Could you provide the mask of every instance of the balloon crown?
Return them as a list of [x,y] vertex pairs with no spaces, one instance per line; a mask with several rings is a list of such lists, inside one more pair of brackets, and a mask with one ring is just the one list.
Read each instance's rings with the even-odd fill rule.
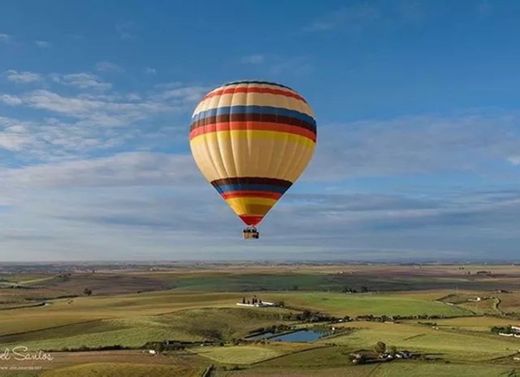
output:
[[268,81],[260,80],[241,80],[237,81],[228,82],[222,85],[223,86],[227,86],[241,84],[261,84],[272,85],[281,87],[293,90],[293,89],[287,86],[277,83]]

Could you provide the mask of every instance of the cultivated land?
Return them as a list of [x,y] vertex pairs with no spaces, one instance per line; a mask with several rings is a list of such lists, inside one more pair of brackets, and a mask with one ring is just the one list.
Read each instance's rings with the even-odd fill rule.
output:
[[[17,360],[11,352],[0,358],[0,376],[14,377],[175,376],[351,376],[356,377],[459,376],[520,376],[520,338],[503,336],[491,331],[493,327],[520,326],[520,267],[515,265],[358,265],[266,264],[132,265],[56,265],[4,265],[0,267],[0,350],[28,347],[23,356],[41,358],[39,351],[51,354],[53,360]],[[352,364],[349,354],[373,350],[377,342],[416,354],[416,358],[357,365]],[[247,340],[249,335],[268,330],[283,333],[302,328],[316,329],[326,332],[326,336],[313,342],[282,342],[270,340]],[[235,304],[255,297],[271,302],[280,303],[282,307],[240,307]]]

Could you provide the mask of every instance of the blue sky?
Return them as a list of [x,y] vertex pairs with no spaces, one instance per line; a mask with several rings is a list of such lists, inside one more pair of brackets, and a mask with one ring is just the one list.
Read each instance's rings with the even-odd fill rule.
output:
[[[509,1],[264,1],[215,1],[136,1],[4,1],[0,6],[0,228],[0,260],[41,261],[45,260],[271,259],[417,260],[496,260],[517,258],[520,242],[520,43],[520,3]],[[317,152],[307,172],[262,223],[262,239],[253,243],[240,240],[242,225],[200,175],[189,154],[187,135],[192,110],[203,93],[223,82],[251,78],[275,81],[294,87],[308,99],[317,114],[319,137]]]

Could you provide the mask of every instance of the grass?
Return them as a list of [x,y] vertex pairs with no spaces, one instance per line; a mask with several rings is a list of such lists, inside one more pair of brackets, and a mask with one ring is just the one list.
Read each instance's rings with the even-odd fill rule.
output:
[[[112,296],[97,296],[55,300],[50,306],[0,311],[0,344],[23,343],[32,348],[54,349],[115,345],[138,347],[149,341],[160,340],[191,340],[216,339],[227,340],[243,336],[250,330],[279,323],[284,312],[277,309],[237,309],[235,303],[242,295],[235,293],[201,293],[170,291],[166,291]],[[362,294],[350,295],[335,293],[303,292],[278,293],[262,292],[261,296],[267,300],[284,300],[286,304],[330,313],[334,315],[348,315],[353,316],[367,314],[407,315],[434,314],[448,316],[468,314],[464,309],[417,297],[401,297],[397,294]]]
[[227,293],[181,293],[173,291],[162,291],[137,294],[131,294],[111,296],[96,296],[54,300],[50,306],[7,310],[0,311],[0,345],[2,341],[2,335],[38,330],[94,320],[130,318],[138,316],[150,316],[164,314],[182,310],[209,307],[234,307],[238,295]]
[[199,347],[192,350],[199,355],[224,364],[243,364],[248,365],[275,358],[285,354],[307,349],[312,346],[298,344],[294,344],[274,343],[276,344],[260,345],[249,345],[214,347]]
[[517,353],[519,343],[514,339],[505,338],[490,334],[436,330],[430,327],[407,324],[393,324],[370,322],[350,323],[349,326],[355,326],[356,330],[352,333],[321,341],[325,343],[328,342],[346,346],[356,349],[371,349],[378,341],[382,341],[389,345],[393,345],[400,349],[405,349],[427,353],[435,353],[445,358],[453,360],[484,361]]
[[516,377],[520,376],[520,368],[516,369],[511,367],[503,367],[491,365],[476,365],[454,364],[426,363],[410,362],[396,362],[383,365],[369,377],[414,377],[418,376],[425,377]]
[[[506,326],[511,325],[516,323],[515,320],[503,318],[482,316],[476,316],[474,317],[464,317],[444,319],[438,319],[431,322],[435,322],[440,329],[458,329],[462,330],[489,333],[493,326]],[[416,323],[419,321],[410,321],[410,323]]]
[[[55,353],[62,355],[51,366],[56,369],[39,373],[38,377],[159,376],[198,376],[203,367],[211,363],[220,365],[215,376],[349,376],[354,377],[463,376],[514,376],[512,355],[520,346],[519,340],[495,336],[489,331],[492,326],[514,324],[515,320],[483,316],[461,317],[479,313],[497,313],[493,306],[494,301],[468,302],[467,297],[480,296],[499,297],[504,311],[519,311],[520,293],[497,293],[494,287],[518,286],[519,268],[511,266],[472,266],[470,270],[491,269],[500,277],[468,277],[455,266],[278,266],[259,266],[176,267],[171,271],[134,271],[75,273],[68,280],[45,274],[10,275],[9,280],[23,283],[25,288],[13,289],[0,286],[0,309],[45,298],[51,304],[43,307],[0,310],[0,348],[21,343],[33,349],[54,349],[118,345],[139,347],[150,341],[173,340],[195,341],[210,340],[227,341],[245,336],[251,330],[286,322],[289,310],[237,308],[235,303],[250,290],[266,301],[284,301],[287,306],[324,312],[337,316],[384,315],[416,316],[425,314],[443,316],[447,319],[423,320],[437,323],[439,330],[408,320],[400,323],[350,322],[339,325],[356,328],[353,332],[308,344],[275,343],[217,347],[197,347],[189,351],[153,357],[140,351]],[[402,349],[437,354],[451,363],[403,361],[377,365],[351,366],[347,354],[359,349],[370,349],[379,340]],[[359,289],[363,285],[388,291],[381,293],[346,294],[338,293],[345,287]],[[0,371],[1,377],[36,377],[36,371]],[[85,287],[93,289],[94,296],[60,299],[48,299],[57,296],[81,293]],[[459,301],[451,305],[436,300],[447,296]],[[234,365],[240,365],[240,370],[223,370]],[[500,362],[491,360],[504,357]]]
[[115,319],[99,320],[68,325],[60,327],[0,337],[0,341],[7,346],[18,344],[23,344],[31,349],[60,350],[64,348],[95,347],[118,345],[129,347],[141,347],[147,342],[168,340],[187,341],[195,341],[210,340],[227,341],[246,336],[250,331],[263,327],[286,322],[282,319],[287,315],[287,311],[283,309],[260,309],[238,308],[199,308],[180,311],[163,315],[151,316],[138,316]]
[[370,377],[374,375],[370,374],[379,367],[375,365],[365,365],[361,366],[349,367],[345,366],[333,368],[327,367],[321,367],[317,369],[281,368],[264,368],[262,367],[243,370],[232,372],[219,372],[216,377],[276,377],[284,376],[282,377]]
[[[473,290],[516,289],[520,269],[515,266],[470,266],[462,271],[456,266],[429,266],[351,265],[309,266],[271,266],[267,265],[253,266],[228,265],[224,267],[177,270],[173,272],[161,272],[153,275],[147,273],[140,276],[151,276],[164,282],[171,287],[182,289],[212,291],[247,291],[270,290],[291,290],[296,286],[301,290],[329,291],[340,291],[346,287],[358,289],[362,286],[366,286],[375,291],[409,291],[443,289],[464,289]],[[476,276],[475,272],[484,269],[507,277],[489,279],[487,276]],[[473,275],[466,275],[471,270]]]
[[273,376],[296,377],[405,377],[516,377],[520,376],[520,369],[511,367],[507,367],[475,364],[471,365],[463,364],[423,363],[422,362],[406,362],[395,362],[384,364],[353,366],[347,366],[332,368],[306,369],[300,370],[280,368],[253,368],[240,371],[219,373],[217,377],[262,377]]
[[305,274],[291,273],[282,275],[280,274],[267,274],[263,273],[251,274],[221,274],[208,275],[204,276],[192,275],[178,276],[172,283],[173,287],[178,289],[204,291],[208,292],[215,291],[227,292],[264,291],[292,290],[296,288],[304,290],[314,290],[341,289],[341,287],[331,276],[322,274]]
[[261,364],[264,367],[278,367],[289,368],[294,367],[306,369],[315,369],[325,367],[329,368],[346,366],[349,353],[353,350],[346,347],[336,346],[322,346],[324,347],[314,348],[295,353],[289,354],[277,359],[267,361]]
[[217,374],[218,377],[232,377],[236,376],[249,377],[271,376],[298,377],[308,376],[325,377],[347,376],[352,377],[465,377],[512,377],[520,375],[514,374],[515,368],[511,366],[469,363],[422,362],[418,361],[397,361],[389,363],[352,366],[348,360],[348,354],[353,349],[330,346],[291,354],[265,361],[245,370]]
[[391,294],[348,294],[334,293],[304,292],[295,292],[290,294],[280,294],[276,293],[268,296],[270,300],[282,300],[288,305],[297,307],[308,308],[339,316],[380,315],[392,315],[409,316],[426,314],[431,315],[454,316],[469,315],[473,314],[466,310],[439,302],[419,298],[402,296],[397,293]]
[[514,293],[502,294],[497,294],[497,295],[500,299],[501,303],[500,301],[499,308],[504,312],[509,313],[516,312],[520,312],[520,295],[519,291]]
[[198,368],[190,368],[185,366],[169,365],[139,364],[131,363],[90,363],[43,372],[40,377],[68,377],[72,376],[77,377],[119,377],[123,376],[128,377],[156,377],[171,376],[186,377],[199,375],[200,371]]

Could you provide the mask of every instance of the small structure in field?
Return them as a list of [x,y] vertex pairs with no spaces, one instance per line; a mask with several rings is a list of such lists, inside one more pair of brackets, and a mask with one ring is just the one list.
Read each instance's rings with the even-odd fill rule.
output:
[[246,299],[246,297],[242,298],[241,302],[237,302],[236,305],[240,306],[251,307],[274,307],[278,306],[278,305],[272,302],[264,301],[261,299],[254,296],[250,299]]

